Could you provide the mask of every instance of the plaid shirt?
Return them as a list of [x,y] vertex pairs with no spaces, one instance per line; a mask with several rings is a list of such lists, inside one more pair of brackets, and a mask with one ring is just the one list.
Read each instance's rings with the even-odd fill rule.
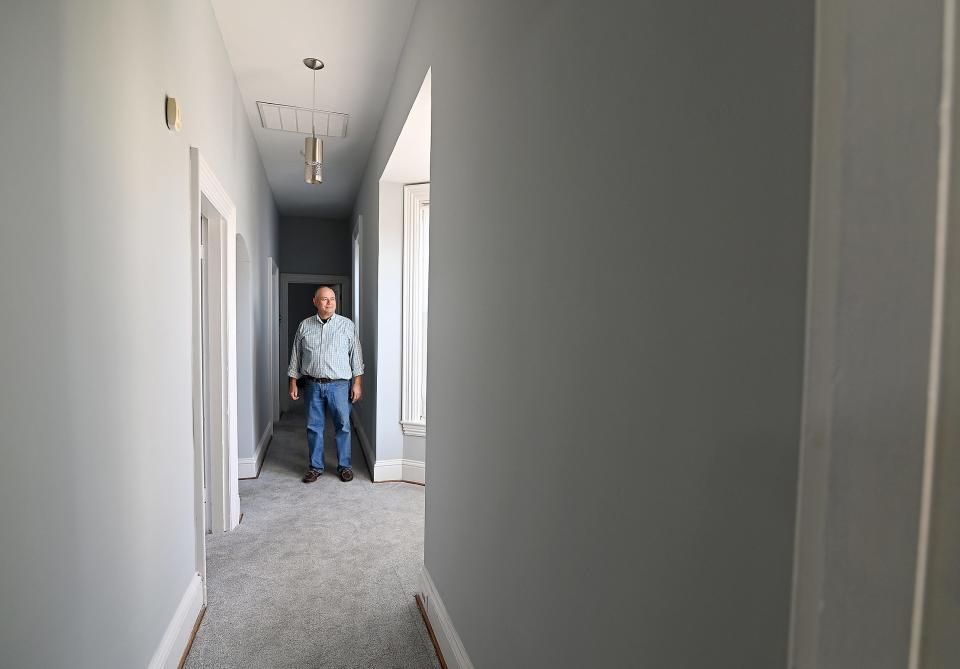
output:
[[352,320],[335,313],[325,324],[317,315],[309,317],[300,323],[294,339],[288,371],[288,376],[295,379],[305,375],[318,378],[349,379],[362,375],[364,371],[361,346],[358,330]]

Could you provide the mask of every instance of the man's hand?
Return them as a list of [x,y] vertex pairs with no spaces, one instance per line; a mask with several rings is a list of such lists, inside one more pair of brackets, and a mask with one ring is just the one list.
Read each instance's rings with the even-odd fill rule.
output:
[[351,403],[355,403],[359,401],[362,397],[362,391],[360,378],[358,377],[354,379],[350,392],[350,399]]
[[296,379],[290,379],[289,388],[289,394],[291,399],[295,401],[299,399],[299,391]]

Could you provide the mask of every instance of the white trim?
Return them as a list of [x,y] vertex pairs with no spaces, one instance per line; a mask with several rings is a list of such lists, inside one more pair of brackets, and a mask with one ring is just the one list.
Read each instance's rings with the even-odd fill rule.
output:
[[352,297],[351,312],[358,331],[361,336],[361,342],[363,333],[362,326],[361,310],[362,292],[362,255],[363,251],[362,244],[362,233],[363,217],[362,214],[357,216],[358,221],[352,237],[352,257],[353,263],[351,267],[353,284],[352,289]]
[[425,472],[425,463],[421,461],[417,461],[409,459],[401,459],[401,480],[426,485]]
[[425,462],[405,459],[376,460],[356,408],[351,411],[351,422],[365,456],[366,461],[371,468],[371,474],[374,482],[395,481],[404,481],[415,483],[425,484]]
[[[267,369],[273,369],[280,359],[279,334],[280,313],[279,308],[279,268],[273,257],[268,257],[266,261],[267,265],[266,276],[267,304],[266,315],[268,322],[268,348],[267,352],[268,360]],[[271,384],[272,416],[273,423],[280,420],[280,404],[281,382],[279,366]]]
[[402,306],[401,411],[401,424],[404,434],[426,435],[426,396],[428,275],[429,271],[429,221],[423,218],[422,211],[430,205],[430,184],[409,184],[403,187]]
[[419,422],[401,421],[400,423],[404,435],[409,436],[413,436],[426,437],[426,422]]
[[177,669],[190,641],[193,629],[203,608],[204,600],[204,590],[202,581],[199,573],[195,573],[192,577],[172,618],[149,664],[147,669]]
[[259,474],[266,454],[267,448],[273,436],[274,430],[274,426],[272,422],[268,422],[258,443],[253,457],[243,458],[239,459],[239,478],[256,478]]
[[[352,293],[351,278],[348,276],[280,273],[280,323],[283,327],[279,337],[281,346],[278,373],[278,378],[287,378],[286,372],[289,364],[290,353],[287,333],[289,325],[288,294],[290,284],[302,283],[340,285],[341,289],[336,314],[351,313]],[[288,392],[283,392],[280,397],[281,407],[283,411],[289,410],[291,401]]]
[[425,565],[421,573],[421,599],[427,616],[441,650],[445,662],[448,669],[473,669],[473,665],[432,580]]
[[[193,267],[192,373],[195,499],[196,567],[202,583],[202,601],[206,602],[206,554],[205,543],[206,528],[205,503],[211,504],[211,532],[230,531],[239,524],[240,510],[238,475],[236,347],[236,206],[197,148],[190,147],[191,182],[191,247]],[[217,310],[220,315],[216,328],[210,328],[217,345],[211,347],[211,379],[219,379],[220,383],[211,383],[211,398],[216,398],[215,406],[219,406],[219,420],[211,421],[211,442],[210,446],[211,480],[204,499],[203,352],[201,284],[201,219],[204,214],[204,200],[215,209],[220,221],[213,226],[217,234],[207,240],[213,252],[212,242],[216,240],[219,272],[216,280],[220,290]]]
[[375,463],[373,475],[374,482],[391,481],[405,481],[415,483],[425,484],[425,466],[424,462],[402,458],[396,459],[380,460]]

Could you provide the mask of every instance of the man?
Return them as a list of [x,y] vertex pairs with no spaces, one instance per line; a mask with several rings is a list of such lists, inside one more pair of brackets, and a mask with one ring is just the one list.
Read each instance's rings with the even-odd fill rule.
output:
[[288,374],[290,378],[289,391],[291,399],[298,400],[300,395],[299,379],[303,384],[310,467],[302,479],[303,483],[312,483],[322,474],[324,467],[324,439],[325,411],[329,409],[335,425],[339,477],[344,482],[352,481],[350,406],[362,398],[361,379],[364,369],[358,330],[352,321],[336,313],[336,297],[334,291],[325,285],[316,290],[313,301],[318,314],[301,321],[294,339]]

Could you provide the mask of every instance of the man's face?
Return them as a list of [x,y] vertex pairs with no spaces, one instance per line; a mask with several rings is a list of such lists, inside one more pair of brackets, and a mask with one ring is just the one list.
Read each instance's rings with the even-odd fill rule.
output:
[[320,317],[325,320],[332,316],[336,310],[336,299],[334,291],[328,288],[321,288],[315,293],[313,303],[317,310]]

